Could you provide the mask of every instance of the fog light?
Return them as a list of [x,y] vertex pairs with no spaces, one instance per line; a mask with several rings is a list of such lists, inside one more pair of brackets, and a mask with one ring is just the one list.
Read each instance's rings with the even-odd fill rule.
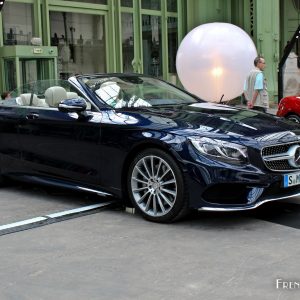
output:
[[247,196],[248,203],[252,203],[256,201],[262,194],[264,190],[264,188],[258,188],[256,187],[251,189]]

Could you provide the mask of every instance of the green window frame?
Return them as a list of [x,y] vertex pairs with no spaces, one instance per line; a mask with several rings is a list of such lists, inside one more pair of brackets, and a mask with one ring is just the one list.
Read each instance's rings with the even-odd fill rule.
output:
[[133,0],[133,7],[125,6],[121,6],[121,0],[115,0],[117,19],[116,30],[117,43],[116,48],[117,46],[118,67],[119,71],[123,72],[122,42],[122,25],[121,19],[122,13],[129,13],[133,14],[134,32],[134,59],[133,63],[134,67],[134,72],[142,73],[144,72],[143,63],[142,26],[142,16],[144,15],[157,16],[161,18],[161,44],[162,50],[161,52],[163,56],[161,65],[162,67],[162,78],[169,81],[177,84],[178,80],[177,74],[174,82],[174,74],[169,72],[168,45],[168,18],[176,18],[178,27],[177,34],[178,48],[184,34],[184,29],[183,10],[184,0],[177,0],[177,12],[173,12],[167,11],[168,4],[168,0],[161,0],[161,10],[147,9],[142,9],[142,0]]

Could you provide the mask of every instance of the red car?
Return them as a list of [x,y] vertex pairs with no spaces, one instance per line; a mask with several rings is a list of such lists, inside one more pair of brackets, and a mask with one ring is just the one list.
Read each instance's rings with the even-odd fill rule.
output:
[[282,99],[281,100],[278,107],[277,116],[282,117],[284,117],[295,122],[300,123],[300,95],[296,96],[289,96]]

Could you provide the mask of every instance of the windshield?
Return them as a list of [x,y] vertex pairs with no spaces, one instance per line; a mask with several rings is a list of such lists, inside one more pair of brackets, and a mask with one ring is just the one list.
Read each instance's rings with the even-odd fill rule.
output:
[[147,107],[156,106],[175,105],[190,104],[199,102],[196,98],[165,82],[155,78],[131,75],[129,76],[109,77],[91,76],[81,77],[80,80],[102,100],[109,105],[115,108],[130,107]]

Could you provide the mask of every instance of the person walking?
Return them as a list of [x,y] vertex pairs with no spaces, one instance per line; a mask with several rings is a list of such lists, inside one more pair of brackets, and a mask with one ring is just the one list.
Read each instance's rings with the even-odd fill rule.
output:
[[255,68],[250,72],[245,81],[244,88],[244,95],[247,101],[247,108],[252,109],[266,113],[269,106],[269,98],[267,88],[266,80],[264,76],[263,72],[266,66],[265,59],[261,56],[257,56],[254,60],[254,64]]

